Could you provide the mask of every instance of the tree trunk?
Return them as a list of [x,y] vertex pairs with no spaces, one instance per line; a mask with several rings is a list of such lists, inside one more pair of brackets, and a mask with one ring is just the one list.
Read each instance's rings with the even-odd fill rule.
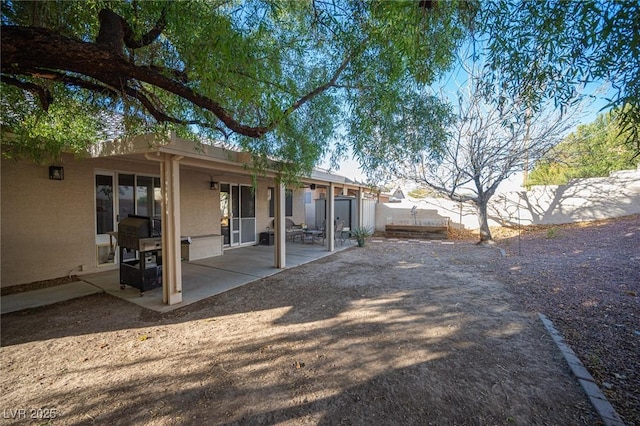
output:
[[488,223],[488,219],[487,210],[488,200],[479,199],[477,203],[477,207],[479,226],[480,240],[480,244],[485,243],[492,243],[493,241],[489,227]]

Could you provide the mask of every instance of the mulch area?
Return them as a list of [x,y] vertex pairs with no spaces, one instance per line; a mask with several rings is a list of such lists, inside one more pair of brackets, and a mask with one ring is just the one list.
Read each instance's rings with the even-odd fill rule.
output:
[[604,393],[627,425],[640,425],[640,214],[623,218],[568,225],[553,225],[500,231],[496,239],[508,256],[494,261],[494,274],[517,294],[523,309],[543,313],[551,319],[597,382]]

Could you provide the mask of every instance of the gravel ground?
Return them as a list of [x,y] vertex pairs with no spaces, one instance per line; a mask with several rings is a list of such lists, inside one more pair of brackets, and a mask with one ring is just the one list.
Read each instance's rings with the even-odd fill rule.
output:
[[495,261],[495,272],[499,279],[508,285],[518,295],[524,310],[543,313],[551,319],[597,382],[618,413],[628,425],[640,425],[640,214],[619,219],[569,225],[538,227],[522,229],[519,235],[496,239],[506,253],[506,257]]
[[495,276],[495,260],[503,259],[498,248],[479,246],[469,241],[450,244],[388,239],[353,248],[280,273],[162,315],[103,293],[48,306],[2,315],[0,397],[3,420],[24,424],[79,425],[286,425],[290,426],[331,425],[600,425],[599,418],[534,311],[524,312],[516,295]]
[[385,240],[318,260],[165,314],[154,313],[103,293],[48,306],[2,315],[0,397],[3,419],[26,420],[24,424],[84,425],[285,424],[382,424],[386,425],[463,424],[514,424],[601,425],[587,398],[538,319],[537,312],[546,313],[589,370],[627,425],[640,425],[640,215],[597,223],[527,229],[494,235],[506,257],[494,247],[479,246],[468,240],[443,245],[417,241]]

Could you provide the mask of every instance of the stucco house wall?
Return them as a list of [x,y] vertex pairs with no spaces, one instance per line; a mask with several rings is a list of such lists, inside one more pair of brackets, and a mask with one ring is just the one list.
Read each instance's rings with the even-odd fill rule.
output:
[[[76,274],[80,275],[118,268],[118,264],[98,265],[97,258],[95,199],[95,172],[116,172],[160,177],[159,163],[132,161],[115,158],[99,158],[77,159],[70,155],[62,155],[62,161],[55,164],[64,166],[64,180],[49,180],[48,175],[48,165],[38,165],[28,161],[10,161],[2,158],[1,169],[1,262],[0,285],[4,287]],[[185,236],[220,234],[220,190],[210,190],[211,172],[182,166],[180,171],[181,209],[181,234]],[[267,188],[274,185],[267,179],[260,179],[256,191],[256,236],[265,229],[271,221],[268,212]],[[304,222],[304,189],[295,189],[293,199],[293,220],[297,223]],[[232,174],[216,173],[215,182],[252,185],[250,177]]]
[[95,265],[95,251],[93,185],[92,177],[93,168],[90,164],[76,162],[70,157],[65,157],[64,165],[65,179],[61,181],[48,180],[48,168],[24,161],[14,162],[2,159],[1,206],[1,240],[2,250],[1,286],[7,286],[49,278],[65,276],[78,271],[80,265]]
[[[10,161],[3,158],[0,164],[0,286],[5,287],[71,275],[80,275],[120,268],[117,257],[110,256],[110,239],[111,223],[117,216],[133,214],[135,204],[130,200],[134,191],[139,214],[158,215],[152,210],[163,203],[158,200],[162,165],[166,168],[162,178],[167,179],[168,203],[174,197],[179,197],[179,229],[175,236],[199,239],[185,248],[184,242],[176,254],[172,261],[180,261],[179,257],[193,259],[223,254],[220,204],[222,184],[253,188],[255,197],[255,217],[242,221],[239,240],[233,240],[229,248],[259,242],[259,234],[270,227],[273,219],[269,213],[269,187],[275,188],[277,173],[269,170],[255,182],[243,165],[252,160],[249,154],[214,145],[199,145],[195,142],[179,138],[173,132],[165,136],[149,134],[95,143],[83,159],[63,154],[55,165],[64,167],[64,180],[49,180],[49,164],[39,165],[29,161]],[[348,184],[346,178],[321,171],[314,171],[300,187],[292,188],[293,215],[287,217],[298,224],[306,221],[305,185],[327,186],[336,185],[361,191],[360,186]],[[119,174],[153,179],[155,183],[144,182],[134,190],[132,182],[118,188]],[[100,197],[96,195],[96,176],[100,176]],[[179,178],[179,192],[169,183]],[[212,189],[211,182],[218,182],[218,189]],[[284,256],[275,262],[285,264]],[[98,235],[98,219],[102,225]],[[168,221],[170,229],[174,224]]]

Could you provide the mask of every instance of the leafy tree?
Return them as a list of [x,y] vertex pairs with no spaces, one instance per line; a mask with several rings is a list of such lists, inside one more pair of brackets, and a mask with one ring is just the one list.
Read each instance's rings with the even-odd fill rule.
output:
[[402,141],[402,129],[395,125],[396,116],[434,104],[423,126],[439,127],[447,110],[433,100],[415,99],[423,87],[449,67],[454,54],[469,29],[487,44],[488,66],[494,75],[485,88],[496,106],[503,100],[490,96],[494,86],[502,86],[511,99],[519,99],[535,110],[551,97],[562,110],[571,106],[576,89],[588,82],[606,80],[615,84],[612,105],[628,105],[619,121],[628,139],[638,141],[640,65],[639,7],[636,0],[537,1],[497,0],[482,2],[475,0],[442,1],[408,0],[387,2],[358,0],[270,0],[106,1],[2,1],[2,75],[1,122],[6,155],[53,156],[62,150],[83,151],[91,142],[116,135],[173,129],[186,136],[202,140],[220,140],[253,153],[254,166],[264,166],[267,159],[280,159],[283,173],[293,175],[308,172],[320,157],[332,150],[334,161],[349,147],[365,168],[377,167],[376,158],[368,158],[370,131],[384,132],[384,151],[415,149]]
[[612,171],[632,168],[640,162],[640,158],[633,159],[633,150],[623,143],[625,135],[621,134],[618,109],[610,113],[599,114],[593,123],[581,125],[548,153],[545,157],[538,161],[529,176],[528,185],[566,184],[570,179],[606,176]]
[[43,149],[53,154],[69,149],[81,152],[86,146],[106,136],[173,129],[201,140],[220,139],[253,153],[253,166],[260,168],[269,159],[285,160],[279,164],[284,174],[293,176],[309,172],[336,136],[338,154],[349,146],[361,158],[374,122],[383,133],[387,151],[404,146],[397,128],[386,124],[421,85],[430,82],[450,65],[454,52],[470,26],[479,5],[473,1],[400,1],[388,2],[345,0],[282,1],[270,0],[222,1],[19,1],[2,1],[2,133],[14,148],[4,154],[39,156]]
[[621,132],[625,134],[625,140],[636,147],[636,155],[640,152],[640,5],[637,0],[543,0],[533,1],[511,0],[497,0],[484,3],[479,13],[476,35],[487,42],[487,67],[493,74],[487,85],[489,90],[498,82],[504,86],[511,97],[521,99],[536,109],[544,99],[553,99],[557,108],[564,110],[570,108],[577,92],[588,83],[609,82],[612,86],[612,96],[608,99],[610,103],[606,108],[615,107],[622,110],[619,119]]
[[[425,134],[418,121],[405,124],[407,144],[423,145],[422,153],[416,155],[403,151],[388,152],[380,155],[379,169],[397,178],[414,182],[421,186],[425,186],[454,201],[472,203],[477,209],[481,243],[491,242],[492,238],[488,224],[488,203],[497,190],[499,184],[516,172],[523,170],[529,162],[539,158],[560,141],[563,135],[571,126],[570,120],[552,108],[531,109],[526,103],[508,97],[500,86],[494,86],[492,93],[500,102],[500,108],[494,108],[495,102],[486,101],[486,75],[479,66],[465,67],[469,77],[468,85],[460,88],[455,97],[458,103],[455,107],[445,135],[436,135],[443,138],[438,150],[429,149],[434,144],[427,141],[434,135]],[[375,142],[371,147],[372,153],[379,150]]]
[[428,187],[417,187],[419,188],[415,188],[408,192],[408,194],[410,197],[418,199],[423,198],[438,196],[439,194],[430,188]]

